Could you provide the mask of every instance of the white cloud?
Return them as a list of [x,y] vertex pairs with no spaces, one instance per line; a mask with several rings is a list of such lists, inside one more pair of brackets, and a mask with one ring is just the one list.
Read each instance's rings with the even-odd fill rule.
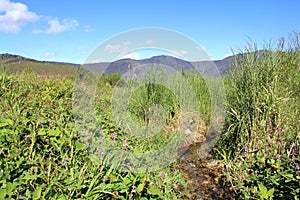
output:
[[122,43],[124,44],[120,44],[112,45],[110,44],[106,45],[105,50],[112,53],[121,53],[127,51],[129,48],[129,43],[127,42]]
[[9,0],[0,0],[0,32],[15,33],[19,32],[22,28],[30,23],[40,20],[46,20],[50,26],[47,30],[35,30],[31,32],[36,33],[43,33],[52,34],[59,33],[64,31],[73,30],[79,25],[78,20],[69,18],[63,19],[61,23],[57,18],[55,18],[48,16],[43,16],[31,11],[30,12],[28,8],[25,4],[18,2],[12,2]]
[[183,50],[174,49],[173,52],[177,55],[182,57],[188,53],[187,51]]
[[233,55],[232,53],[227,53],[229,54],[225,54],[223,58],[226,58]]
[[140,59],[141,59],[141,55],[140,54],[135,52],[132,52],[121,56],[120,60],[121,59],[128,58],[137,60]]
[[50,26],[48,29],[44,30],[33,30],[33,33],[40,34],[38,33],[55,34],[66,31],[73,30],[79,25],[78,21],[76,19],[68,18],[63,19],[63,21],[61,22],[56,18],[54,19],[50,19],[49,18],[48,23]]
[[55,53],[51,52],[47,52],[45,53],[41,56],[41,57],[45,59],[51,58],[51,57],[55,56]]
[[84,27],[84,31],[87,32],[93,32],[91,31],[95,30],[88,25],[85,25]]
[[21,3],[15,3],[8,0],[0,0],[0,32],[15,33],[19,32],[23,26],[27,25],[28,23],[33,22],[39,19],[39,16],[35,13],[28,10],[28,8],[25,4]]

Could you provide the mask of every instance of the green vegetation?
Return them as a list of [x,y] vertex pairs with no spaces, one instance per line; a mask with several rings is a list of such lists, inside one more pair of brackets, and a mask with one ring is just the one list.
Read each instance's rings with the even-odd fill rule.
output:
[[[108,157],[102,157],[102,149],[90,149],[82,140],[82,134],[76,125],[72,110],[75,76],[66,76],[65,71],[56,71],[65,75],[60,78],[55,77],[47,78],[29,63],[28,65],[32,70],[27,69],[17,75],[9,75],[5,71],[0,74],[0,199],[172,199],[183,198],[188,191],[182,174],[176,168],[176,163],[154,172],[136,173],[122,171],[106,164]],[[224,184],[243,199],[299,199],[300,189],[300,83],[300,62],[299,39],[296,34],[295,40],[288,44],[281,42],[276,49],[269,48],[265,51],[258,51],[255,47],[236,57],[231,66],[231,71],[223,77],[227,98],[227,112],[223,132],[213,151],[216,157],[224,162],[224,174],[219,175],[224,178]],[[150,124],[155,114],[150,109],[160,104],[165,111],[166,124],[160,132],[148,138],[129,137],[127,132],[114,123],[111,106],[113,102],[112,96],[119,87],[124,86],[125,82],[117,73],[109,76],[100,75],[95,98],[98,127],[102,135],[120,149],[130,152],[141,153],[159,149],[173,138],[180,123],[183,108],[181,102],[187,98],[185,93],[174,93],[171,87],[162,86],[155,81],[163,78],[163,74],[150,76],[144,85],[138,87],[130,97],[129,108],[131,118],[142,127]],[[200,117],[207,125],[210,121],[211,100],[206,82],[214,79],[204,79],[198,75],[181,73],[200,100],[197,104],[200,112]],[[189,91],[179,81],[171,84],[180,91]],[[84,125],[90,127],[88,119],[82,119]],[[137,82],[133,81],[128,86],[136,86]],[[73,68],[68,75],[75,73]],[[6,69],[10,73],[8,65]]]
[[300,118],[300,62],[299,39],[296,34],[295,40],[288,44],[281,41],[277,48],[259,53],[255,47],[247,50],[245,54],[236,58],[235,62],[231,65],[231,73],[226,77],[227,89],[228,110],[226,120],[226,127],[217,147],[220,156],[224,159],[226,171],[226,181],[233,190],[241,197],[247,199],[267,199],[271,198],[278,199],[299,199],[300,191]]
[[[26,198],[33,199],[135,199],[163,198],[172,199],[180,196],[177,186],[186,184],[178,171],[168,168],[155,172],[139,174],[120,172],[103,164],[98,157],[88,151],[85,144],[81,142],[72,117],[72,96],[74,79],[69,77],[63,78],[54,78],[43,80],[33,73],[24,73],[20,76],[9,76],[3,72],[0,77],[1,88],[0,93],[0,123],[1,133],[0,138],[1,144],[0,167],[0,199],[22,199]],[[116,142],[122,143],[126,136],[105,117],[106,113],[102,113],[98,119],[107,137],[112,137],[113,133],[117,133]],[[109,85],[99,85],[100,89],[112,90]],[[127,142],[130,148],[133,141],[129,139]]]
[[76,74],[77,69],[78,68],[72,65],[59,63],[49,62],[44,62],[36,61],[28,59],[19,60],[17,59],[4,59],[0,57],[0,73],[4,71],[8,74],[20,74],[25,70],[28,68],[34,72],[41,76],[53,77],[58,76],[71,76],[75,74]]

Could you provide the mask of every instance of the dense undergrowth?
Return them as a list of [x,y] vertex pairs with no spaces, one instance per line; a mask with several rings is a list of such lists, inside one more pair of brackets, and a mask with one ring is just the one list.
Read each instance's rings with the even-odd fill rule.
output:
[[[120,171],[105,164],[105,160],[92,153],[80,137],[82,133],[76,128],[72,113],[74,77],[49,78],[45,80],[26,69],[23,74],[11,76],[3,72],[0,76],[0,199],[171,199],[182,198],[188,189],[181,173],[172,165],[154,172],[136,173]],[[223,176],[225,185],[242,198],[249,199],[299,199],[300,165],[300,63],[299,39],[297,34],[290,44],[280,43],[276,49],[269,48],[264,51],[259,51],[255,48],[247,48],[246,52],[238,55],[232,64],[230,72],[223,77],[227,99],[227,109],[224,130],[214,150],[215,156],[223,161],[225,168]],[[175,130],[180,120],[181,105],[171,90],[161,85],[150,83],[138,88],[131,97],[129,104],[130,115],[139,125],[145,126],[149,123],[148,112],[152,105],[161,104],[167,114],[166,119],[167,126],[158,134],[150,138],[139,139],[128,135],[113,123],[111,109],[113,89],[118,84],[122,83],[119,74],[107,76],[102,75],[97,88],[96,101],[97,120],[101,133],[122,149],[134,152],[144,152],[156,150],[167,143],[173,134],[165,134]],[[211,101],[205,80],[196,74],[182,74],[194,90],[199,101],[200,117],[206,124],[210,124]]]
[[[98,157],[89,152],[85,144],[81,142],[72,117],[72,99],[74,78],[67,77],[62,79],[54,78],[43,80],[34,74],[26,72],[19,76],[9,76],[5,73],[0,74],[0,116],[0,126],[1,130],[0,141],[0,199],[128,199],[138,199],[177,198],[182,195],[183,190],[179,193],[179,184],[182,188],[185,183],[178,171],[167,168],[154,172],[136,174],[128,172],[121,172],[100,162]],[[108,114],[104,113],[97,118],[107,136],[113,138],[114,133],[120,133],[115,139],[122,143],[126,136],[121,134],[120,130],[112,124]],[[103,99],[98,101],[98,105],[106,105],[108,100]],[[111,86],[99,83],[107,92]],[[129,146],[134,141],[128,140]]]
[[220,139],[217,148],[218,155],[224,159],[226,171],[225,175],[227,184],[240,196],[247,199],[299,199],[300,191],[300,92],[300,66],[299,35],[296,34],[294,40],[287,44],[285,44],[283,39],[275,49],[268,49],[264,51],[258,51],[255,47],[248,49],[242,55],[238,56],[232,64],[230,73],[226,78],[225,76],[228,105],[225,130],[223,135]]

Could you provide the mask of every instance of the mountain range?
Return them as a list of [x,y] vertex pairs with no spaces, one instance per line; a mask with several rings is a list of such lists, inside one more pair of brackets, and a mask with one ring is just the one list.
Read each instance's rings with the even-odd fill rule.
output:
[[[84,64],[84,67],[96,71],[100,71],[107,75],[115,73],[123,74],[132,69],[145,65],[165,65],[173,68],[179,71],[187,72],[194,71],[195,68],[199,71],[204,74],[213,74],[218,72],[212,69],[217,69],[220,74],[225,74],[229,70],[231,61],[233,60],[234,56],[230,56],[225,58],[221,60],[207,61],[201,61],[191,62],[174,57],[164,55],[160,55],[145,59],[138,60],[130,59],[123,59],[112,62],[102,62],[96,63]],[[0,69],[1,71],[1,66],[6,68],[9,73],[16,73],[21,72],[24,68],[28,67],[32,68],[32,70],[41,75],[54,74],[60,73],[61,74],[74,74],[79,64],[60,62],[39,61],[34,59],[24,57],[19,55],[5,54],[0,54]]]
[[93,63],[89,64],[84,64],[84,67],[88,68],[94,71],[100,71],[104,72],[104,74],[108,75],[114,73],[124,74],[130,70],[139,67],[155,65],[158,65],[171,67],[179,71],[188,72],[194,71],[196,69],[202,73],[207,74],[215,73],[217,68],[220,74],[225,74],[229,70],[231,61],[233,60],[234,56],[230,56],[225,58],[221,60],[209,61],[203,61],[191,62],[174,57],[163,55],[158,56],[154,56],[150,58],[138,60],[132,59],[128,59],[128,58],[115,61],[110,63],[108,62]]

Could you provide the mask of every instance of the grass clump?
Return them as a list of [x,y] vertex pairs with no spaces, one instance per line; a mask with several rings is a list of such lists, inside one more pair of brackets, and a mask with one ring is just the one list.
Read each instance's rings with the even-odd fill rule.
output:
[[282,40],[276,49],[270,49],[263,51],[258,51],[255,47],[246,49],[244,53],[236,56],[236,58],[232,64],[230,73],[226,79],[227,84],[226,86],[228,105],[225,130],[219,141],[217,150],[225,162],[226,170],[225,176],[227,182],[233,190],[243,198],[250,199],[270,199],[268,198],[281,199],[283,198],[292,199],[299,197],[300,191],[300,143],[300,114],[299,116],[300,100],[299,85],[300,81],[300,62],[299,39],[297,33],[295,39],[292,43],[286,44]]

